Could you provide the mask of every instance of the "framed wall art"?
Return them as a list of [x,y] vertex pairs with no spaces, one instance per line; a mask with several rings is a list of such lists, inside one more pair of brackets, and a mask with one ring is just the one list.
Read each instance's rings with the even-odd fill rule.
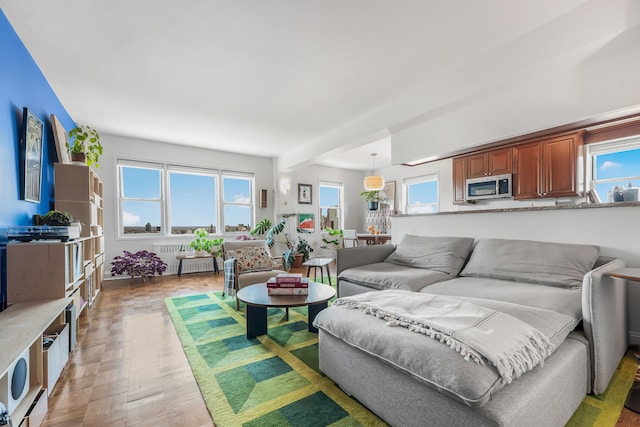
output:
[[42,172],[42,164],[44,128],[44,123],[25,107],[23,110],[23,122],[21,139],[20,144],[21,172],[21,198],[26,201],[40,203]]
[[382,204],[391,211],[395,211],[395,199],[396,181],[388,181],[380,192],[380,196],[381,196],[383,200]]
[[314,232],[315,230],[315,221],[314,214],[303,213],[299,213],[301,214],[298,214],[298,228],[305,230],[309,232]]
[[301,204],[312,204],[312,185],[308,184],[298,184],[298,203]]
[[59,163],[67,164],[71,164],[69,153],[66,146],[67,140],[67,133],[62,124],[54,114],[50,114],[50,118],[56,149],[57,157]]

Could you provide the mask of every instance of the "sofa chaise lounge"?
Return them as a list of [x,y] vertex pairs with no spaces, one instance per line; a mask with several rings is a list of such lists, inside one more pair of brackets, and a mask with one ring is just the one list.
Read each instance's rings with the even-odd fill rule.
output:
[[511,240],[410,236],[405,236],[397,247],[386,245],[340,249],[337,256],[339,296],[351,298],[392,295],[411,300],[421,295],[451,298],[512,316],[546,334],[552,345],[552,353],[545,362],[507,383],[491,363],[480,364],[466,360],[445,344],[402,327],[388,327],[388,321],[359,310],[336,304],[321,312],[314,322],[318,328],[320,369],[343,389],[391,425],[404,426],[541,426],[564,426],[587,393],[599,394],[604,391],[627,347],[626,290],[623,284],[607,276],[607,272],[625,266],[621,260],[599,257],[599,248],[594,246]]

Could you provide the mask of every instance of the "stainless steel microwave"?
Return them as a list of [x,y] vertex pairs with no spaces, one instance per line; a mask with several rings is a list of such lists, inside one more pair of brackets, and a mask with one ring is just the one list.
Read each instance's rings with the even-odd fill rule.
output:
[[471,201],[476,200],[503,198],[508,198],[512,197],[512,174],[503,174],[499,175],[489,176],[467,179],[465,189],[465,200]]

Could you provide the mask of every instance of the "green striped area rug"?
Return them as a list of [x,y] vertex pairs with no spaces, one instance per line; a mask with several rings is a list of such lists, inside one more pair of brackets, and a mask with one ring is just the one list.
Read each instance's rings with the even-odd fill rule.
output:
[[[217,426],[374,426],[386,424],[340,389],[318,370],[317,334],[307,332],[307,307],[291,309],[289,320],[285,320],[284,312],[279,309],[268,309],[268,335],[248,340],[246,335],[244,311],[235,311],[235,298],[223,297],[219,292],[165,299],[167,307],[207,406]],[[577,427],[600,426],[615,426],[634,376],[637,363],[632,358],[624,357],[608,389],[602,396],[587,396],[568,425]]]
[[235,311],[235,299],[221,297],[220,292],[166,299],[166,304],[208,408],[217,426],[373,426],[386,424],[352,398],[348,396],[318,370],[317,334],[307,332],[307,307],[290,309],[289,321],[285,321],[284,312],[279,309],[268,309],[268,335],[248,340],[246,334],[244,311]]

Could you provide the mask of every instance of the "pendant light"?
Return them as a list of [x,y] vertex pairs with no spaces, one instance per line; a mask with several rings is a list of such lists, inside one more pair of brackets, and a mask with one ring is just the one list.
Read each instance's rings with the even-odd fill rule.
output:
[[383,189],[385,184],[384,176],[374,175],[375,171],[375,158],[377,155],[377,153],[371,153],[373,165],[372,174],[373,175],[365,177],[364,182],[364,186],[365,190],[370,191],[378,191]]

